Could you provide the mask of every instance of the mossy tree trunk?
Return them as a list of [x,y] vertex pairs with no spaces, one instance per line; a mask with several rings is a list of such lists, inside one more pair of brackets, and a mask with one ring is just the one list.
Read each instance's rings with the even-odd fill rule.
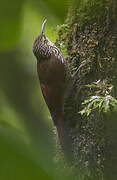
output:
[[[71,3],[67,19],[64,25],[60,27],[59,34],[59,41],[64,46],[68,56],[67,60],[71,73],[73,77],[71,81],[65,98],[64,109],[64,121],[66,125],[71,144],[66,145],[66,140],[64,143],[72,153],[72,159],[74,163],[80,170],[79,174],[80,180],[85,179],[107,179],[112,180],[117,179],[117,112],[116,114],[117,107],[117,103],[116,99],[117,95],[117,54],[116,50],[117,34],[117,4],[116,0],[78,0]],[[85,100],[85,104],[81,104],[84,102]]]

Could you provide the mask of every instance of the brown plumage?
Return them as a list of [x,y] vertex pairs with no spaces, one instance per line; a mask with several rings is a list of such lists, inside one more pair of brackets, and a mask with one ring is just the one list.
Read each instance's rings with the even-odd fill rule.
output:
[[58,60],[57,57],[53,56],[51,56],[49,60],[45,60],[42,62],[37,62],[37,70],[41,86],[42,92],[49,109],[52,116],[53,120],[55,124],[56,126],[59,120],[60,121],[62,117],[63,113],[63,104],[65,88],[65,80],[66,78],[65,67],[62,62]]
[[66,83],[66,67],[65,60],[59,49],[45,36],[44,31],[46,21],[44,21],[44,22],[42,25],[42,30],[40,35],[35,41],[33,47],[33,52],[37,59],[37,70],[43,95],[47,104],[49,109],[52,116],[53,121],[57,128],[59,138],[61,145],[64,145],[65,130],[63,120],[63,106],[64,98]]

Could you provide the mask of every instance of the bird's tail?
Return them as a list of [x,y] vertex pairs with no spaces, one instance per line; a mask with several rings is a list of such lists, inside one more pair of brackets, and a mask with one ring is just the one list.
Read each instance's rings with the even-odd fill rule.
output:
[[59,115],[59,117],[55,114],[53,114],[52,119],[53,117],[54,124],[56,127],[58,136],[59,142],[62,148],[62,151],[63,149],[65,155],[67,155],[67,159],[71,160],[72,158],[72,143],[71,138],[69,134],[69,132],[66,125],[65,124],[64,120],[63,122],[63,118],[62,116],[60,117]]

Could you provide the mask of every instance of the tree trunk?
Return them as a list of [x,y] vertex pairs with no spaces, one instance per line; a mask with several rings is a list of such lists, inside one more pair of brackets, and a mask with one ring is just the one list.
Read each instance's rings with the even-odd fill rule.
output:
[[[59,42],[63,45],[64,49],[67,53],[68,58],[67,59],[68,64],[72,77],[69,87],[66,94],[64,105],[64,122],[69,140],[69,142],[64,140],[64,144],[71,153],[71,157],[73,164],[79,168],[78,175],[80,180],[89,179],[100,179],[117,180],[117,117],[117,102],[115,98],[117,97],[117,65],[116,61],[117,55],[116,49],[117,29],[117,4],[116,0],[89,0],[77,1],[77,0],[71,3],[67,18],[65,24],[60,27],[59,32]],[[116,105],[112,105],[114,101]],[[94,98],[91,102],[91,97]],[[96,98],[96,103],[93,102]],[[103,100],[101,105],[101,99]],[[81,104],[84,102],[85,100],[85,104]],[[89,103],[92,102],[92,105]]]

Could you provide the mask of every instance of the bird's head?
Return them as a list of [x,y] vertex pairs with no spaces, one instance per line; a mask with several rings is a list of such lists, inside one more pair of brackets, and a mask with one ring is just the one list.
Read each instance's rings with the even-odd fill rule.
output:
[[48,59],[50,56],[49,52],[47,51],[48,47],[48,42],[50,41],[46,38],[45,33],[45,27],[47,20],[44,20],[43,24],[42,22],[41,32],[39,36],[38,36],[34,42],[33,47],[33,52],[37,59],[37,61],[42,61],[44,59]]

